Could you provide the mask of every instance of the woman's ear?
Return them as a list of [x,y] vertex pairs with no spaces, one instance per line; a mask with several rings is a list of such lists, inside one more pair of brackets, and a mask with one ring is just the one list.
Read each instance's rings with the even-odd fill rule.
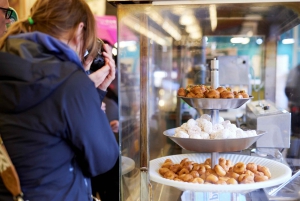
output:
[[80,22],[75,32],[75,36],[72,40],[72,41],[74,44],[76,48],[76,52],[80,53],[83,38],[82,37],[84,29],[84,23],[82,22]]

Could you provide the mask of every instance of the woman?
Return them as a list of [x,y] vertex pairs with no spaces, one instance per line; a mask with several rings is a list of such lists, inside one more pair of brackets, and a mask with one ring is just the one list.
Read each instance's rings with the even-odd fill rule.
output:
[[[77,201],[92,200],[91,195],[90,177],[104,173],[113,167],[118,157],[118,146],[107,119],[100,107],[107,88],[115,76],[115,66],[111,54],[103,53],[105,60],[105,66],[87,77],[83,65],[89,65],[97,52],[95,22],[93,15],[84,0],[37,0],[31,10],[30,17],[26,20],[15,22],[0,41],[0,133],[5,145],[19,176],[22,190],[24,194],[24,200],[35,201],[45,200],[50,201]],[[0,201],[12,200],[12,196],[7,192],[0,178]],[[82,56],[87,49],[92,57],[85,61]]]

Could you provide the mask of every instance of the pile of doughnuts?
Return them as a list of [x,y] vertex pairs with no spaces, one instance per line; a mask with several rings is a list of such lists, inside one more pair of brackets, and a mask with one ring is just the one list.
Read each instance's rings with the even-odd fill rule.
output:
[[194,98],[214,98],[218,99],[220,98],[224,99],[241,98],[249,98],[249,95],[243,90],[238,91],[234,91],[229,87],[220,86],[216,89],[211,88],[210,86],[202,85],[189,85],[185,88],[179,88],[177,92],[177,95],[181,97]]
[[164,178],[176,181],[187,182],[201,184],[218,184],[222,185],[241,184],[248,184],[258,182],[266,181],[271,178],[271,174],[268,168],[264,166],[261,166],[251,162],[246,164],[241,162],[234,164],[229,160],[227,160],[221,157],[218,164],[216,164],[212,169],[211,164],[211,159],[207,158],[203,163],[197,163],[186,158],[182,159],[180,163],[175,163],[170,159],[166,159],[159,169],[159,174]]

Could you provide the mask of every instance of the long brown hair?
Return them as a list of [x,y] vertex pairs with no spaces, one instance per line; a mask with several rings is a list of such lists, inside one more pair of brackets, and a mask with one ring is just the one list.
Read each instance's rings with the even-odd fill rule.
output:
[[20,20],[14,23],[9,28],[7,33],[1,38],[0,43],[0,49],[4,44],[9,35],[17,35],[15,34],[37,31],[45,33],[56,38],[60,38],[63,34],[67,34],[69,42],[75,35],[76,29],[81,21],[85,25],[83,33],[83,45],[80,54],[81,56],[88,49],[91,55],[96,55],[97,51],[97,43],[95,18],[85,0],[37,0],[32,7],[30,11],[30,16],[33,20],[33,24],[30,24],[28,19]]

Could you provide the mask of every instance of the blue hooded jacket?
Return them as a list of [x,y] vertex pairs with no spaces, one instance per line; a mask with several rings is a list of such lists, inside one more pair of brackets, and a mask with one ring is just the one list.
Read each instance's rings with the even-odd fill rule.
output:
[[[102,100],[107,93],[95,88],[94,84],[85,73],[77,54],[63,43],[58,40],[43,33],[34,32],[10,36],[0,51],[0,133],[5,145],[19,176],[21,185],[25,200],[34,201],[77,201],[91,200],[91,189],[89,177],[98,175],[107,171],[115,164],[119,154],[119,149],[104,112],[100,108]],[[0,201],[12,200],[12,197],[5,187],[0,179]]]

